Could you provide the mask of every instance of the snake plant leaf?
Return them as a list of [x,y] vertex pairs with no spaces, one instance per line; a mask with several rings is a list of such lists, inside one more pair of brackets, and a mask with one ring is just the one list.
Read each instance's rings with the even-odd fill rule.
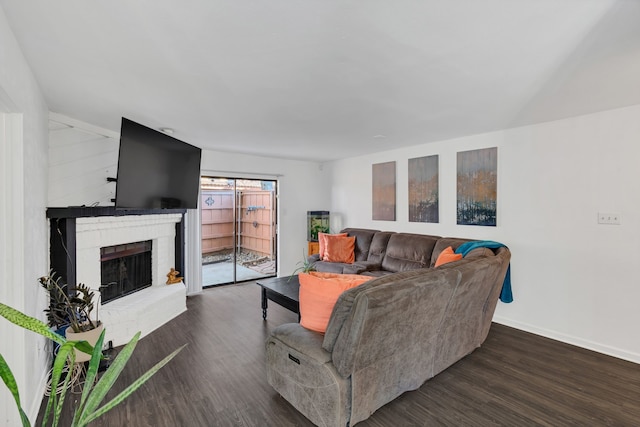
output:
[[35,318],[28,316],[13,308],[2,303],[0,303],[0,315],[15,324],[23,328],[37,333],[61,345],[63,345],[66,341],[63,337],[51,331],[47,324]]
[[20,398],[17,383],[14,376],[2,354],[0,354],[0,375],[3,381],[13,396],[19,411],[23,427],[30,427],[30,422],[26,414],[21,406]]
[[85,379],[84,385],[80,402],[78,406],[79,410],[78,409],[74,415],[74,426],[79,417],[87,399],[93,389],[99,367],[100,361],[102,358],[102,350],[105,334],[105,330],[103,330],[100,335],[94,347],[89,364]]
[[[76,342],[69,341],[59,347],[58,352],[54,360],[51,376],[51,391],[43,419],[42,425],[46,425],[49,415],[53,413],[52,427],[56,427],[58,424],[63,405],[72,375],[73,364],[75,360],[75,346]],[[65,377],[59,397],[56,391],[58,388],[62,374],[68,365],[69,371]]]
[[[74,341],[74,345],[75,349],[87,354],[92,355],[94,351],[94,347],[86,341],[84,340],[80,340],[82,341]],[[100,350],[102,347],[98,347],[96,343],[96,348],[97,346]]]
[[[82,408],[82,412],[91,413],[95,411],[115,382],[131,356],[138,342],[141,332],[137,332],[134,336],[124,347],[119,353],[108,369],[103,374],[99,381],[94,388],[93,391],[87,399],[84,408]],[[83,413],[81,419],[85,418]]]
[[92,413],[83,414],[83,417],[78,425],[83,426],[93,421],[122,402],[141,386],[157,372],[177,355],[186,345],[186,344],[176,350],[152,367],[115,397],[104,405]]

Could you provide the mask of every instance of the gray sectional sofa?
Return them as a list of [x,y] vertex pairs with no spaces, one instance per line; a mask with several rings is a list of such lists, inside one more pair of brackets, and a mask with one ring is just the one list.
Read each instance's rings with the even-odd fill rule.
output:
[[[407,233],[402,233],[356,228],[346,228],[340,232],[356,237],[355,262],[351,264],[321,261],[318,254],[310,256],[308,260],[314,267],[316,271],[346,274],[362,274],[376,277],[408,270],[433,267],[442,250],[449,246],[455,249],[463,243],[471,240],[458,238],[442,238],[438,236]],[[483,254],[487,252],[480,250],[469,255]]]
[[469,240],[360,229],[346,229],[347,234],[356,235],[356,262],[339,266],[317,261],[317,270],[373,275],[378,277],[343,293],[335,304],[325,335],[311,331],[295,323],[280,325],[273,330],[266,343],[267,379],[274,389],[316,425],[341,427],[353,425],[367,418],[376,410],[405,392],[419,388],[423,383],[479,347],[486,339],[510,262],[510,252],[507,247],[475,249],[461,260],[433,268],[439,253],[448,246],[455,248]]

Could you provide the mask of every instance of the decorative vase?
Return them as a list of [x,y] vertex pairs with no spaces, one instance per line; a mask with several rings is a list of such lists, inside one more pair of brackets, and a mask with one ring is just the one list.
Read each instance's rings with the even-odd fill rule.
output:
[[[103,324],[99,321],[96,328],[91,330],[77,333],[70,328],[67,329],[65,333],[67,340],[72,341],[87,341],[90,345],[95,346],[98,339],[104,328]],[[87,354],[76,349],[74,349],[76,354],[75,363],[87,362],[91,359],[91,355]]]

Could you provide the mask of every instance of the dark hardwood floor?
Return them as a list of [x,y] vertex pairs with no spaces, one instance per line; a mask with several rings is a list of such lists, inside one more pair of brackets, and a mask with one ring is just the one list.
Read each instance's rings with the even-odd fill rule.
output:
[[[640,365],[624,361],[503,326],[494,324],[487,340],[482,347],[423,385],[419,390],[407,393],[377,411],[367,420],[357,425],[362,427],[403,426],[640,426]],[[131,397],[91,425],[101,426],[312,426],[310,422],[278,395],[265,381],[264,343],[270,330],[279,324],[297,321],[297,315],[270,302],[267,321],[262,320],[259,286],[250,283],[207,289],[203,294],[188,299],[188,311],[140,341],[132,359],[113,390],[111,396],[171,351],[184,343],[189,344],[177,357]],[[70,410],[66,409],[61,425],[69,425]],[[77,397],[70,394],[68,404]]]

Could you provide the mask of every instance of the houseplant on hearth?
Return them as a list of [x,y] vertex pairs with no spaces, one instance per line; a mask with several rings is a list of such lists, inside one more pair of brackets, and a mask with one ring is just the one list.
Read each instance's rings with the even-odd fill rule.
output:
[[[49,298],[49,307],[44,310],[47,315],[49,326],[55,329],[60,334],[64,334],[67,339],[74,341],[85,341],[94,346],[103,330],[103,325],[99,320],[90,318],[94,308],[94,293],[88,286],[81,283],[72,288],[65,284],[61,283],[61,277],[52,271],[48,276],[41,277],[39,281],[42,287],[47,291]],[[89,360],[89,355],[76,350],[76,362],[84,362]]]

